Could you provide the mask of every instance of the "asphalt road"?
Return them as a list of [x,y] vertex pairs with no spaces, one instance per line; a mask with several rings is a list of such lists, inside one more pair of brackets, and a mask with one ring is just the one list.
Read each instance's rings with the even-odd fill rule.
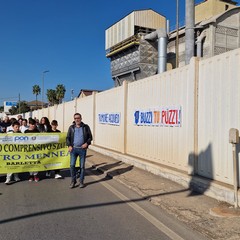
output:
[[77,187],[73,189],[69,189],[70,180],[69,175],[69,171],[63,171],[64,179],[48,179],[41,173],[41,181],[37,183],[33,182],[28,182],[26,175],[21,176],[24,181],[19,182],[8,186],[4,184],[4,177],[0,177],[0,208],[1,212],[0,217],[0,240],[19,240],[64,239],[113,240],[129,239],[134,240],[159,240],[172,239],[177,240],[186,239],[205,239],[197,233],[192,231],[188,227],[172,218],[152,204],[113,179],[109,179],[92,169],[88,169],[86,179],[86,187],[82,189]]

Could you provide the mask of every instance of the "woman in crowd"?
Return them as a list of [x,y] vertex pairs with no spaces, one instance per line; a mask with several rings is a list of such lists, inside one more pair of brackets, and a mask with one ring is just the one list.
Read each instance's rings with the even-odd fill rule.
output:
[[42,117],[38,126],[38,130],[41,132],[52,132],[52,128],[49,120],[47,117]]

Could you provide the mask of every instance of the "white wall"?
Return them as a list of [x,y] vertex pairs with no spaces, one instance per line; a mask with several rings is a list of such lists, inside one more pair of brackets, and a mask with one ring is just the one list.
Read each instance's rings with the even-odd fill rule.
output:
[[[199,175],[225,183],[232,184],[232,164],[232,148],[228,141],[229,128],[235,128],[240,129],[240,48],[208,59],[199,61],[193,57],[189,65],[141,80],[123,85],[119,87],[69,102],[33,112],[32,117],[40,118],[44,116],[58,120],[60,130],[66,132],[73,119],[74,112],[82,113],[83,121],[91,127],[94,138],[93,144],[100,147],[122,153],[154,163],[189,173],[194,171]],[[180,106],[182,110],[181,127],[154,126],[137,126],[134,122],[134,113],[137,109],[144,110],[170,106]],[[98,113],[120,113],[121,119],[119,126],[99,123]],[[238,156],[240,150],[238,145]]]
[[[189,153],[193,152],[194,144],[193,140],[194,128],[194,110],[193,106],[194,100],[194,85],[193,78],[195,74],[193,61],[193,64],[176,70],[174,70],[139,81],[132,83],[128,85],[128,105],[127,109],[128,113],[127,120],[127,153],[131,155],[135,156],[178,169],[188,171],[188,163]],[[169,106],[181,106],[182,110],[182,127],[139,126],[133,125],[133,114],[136,109],[144,109],[164,107],[168,107]]]
[[[96,94],[96,102],[95,119],[96,123],[95,128],[95,139],[94,143],[99,146],[107,148],[115,151],[124,152],[124,87],[122,86],[117,88],[116,88],[103,92]],[[120,126],[103,124],[100,124],[98,120],[98,114],[102,113],[120,113],[121,119]]]
[[200,175],[223,182],[231,184],[233,183],[233,173],[232,146],[228,143],[229,135],[229,128],[235,128],[240,129],[240,74],[239,70],[240,66],[240,48],[214,57],[206,60],[200,61],[199,70],[199,109],[198,142],[199,156],[198,171]]

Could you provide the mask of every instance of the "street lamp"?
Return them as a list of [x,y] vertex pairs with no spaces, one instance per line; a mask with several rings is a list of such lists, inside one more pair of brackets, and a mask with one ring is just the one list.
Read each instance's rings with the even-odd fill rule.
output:
[[44,81],[45,73],[48,73],[50,71],[48,70],[44,71],[43,70],[42,77],[42,108],[43,110],[44,102]]

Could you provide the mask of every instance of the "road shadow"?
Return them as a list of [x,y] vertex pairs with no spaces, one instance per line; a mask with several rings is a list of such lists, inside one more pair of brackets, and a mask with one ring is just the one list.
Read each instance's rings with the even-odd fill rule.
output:
[[[116,169],[111,171],[107,171],[107,174],[102,178],[98,180],[89,182],[84,185],[87,185],[85,186],[90,185],[104,181],[107,181],[113,178],[113,177],[118,176],[132,170],[133,168],[133,166],[126,166],[128,167]],[[92,166],[94,167],[90,167],[89,169],[86,169],[86,175],[90,176],[91,175],[95,175],[99,176],[105,173],[106,172],[102,170],[102,166],[101,169],[95,168],[95,165]]]
[[[189,183],[189,186],[190,192],[187,196],[193,196],[202,195],[209,189],[210,185],[214,178],[213,173],[212,145],[210,143],[204,151],[203,151],[198,155],[193,154],[193,153],[189,154],[188,160],[189,170],[189,174],[191,175],[191,179]],[[203,179],[201,180],[203,181],[199,181],[199,178]]]
[[113,170],[109,172],[108,171],[108,175],[110,175],[112,177],[118,176],[127,172],[131,171],[133,168],[133,166],[131,165],[129,166],[128,166],[124,168],[118,168],[120,169]]
[[[111,202],[99,203],[92,204],[79,206],[63,208],[60,208],[51,210],[41,211],[29,214],[22,215],[14,217],[3,219],[0,220],[0,225],[5,224],[11,222],[18,221],[31,218],[44,216],[46,215],[59,213],[64,212],[74,211],[82,209],[87,209],[103,207],[108,206],[124,204],[129,203],[135,203],[139,202],[148,201],[148,199],[152,198],[166,195],[179,193],[183,192],[188,191],[188,189],[184,189],[182,190],[174,191],[165,193],[161,193],[153,195],[149,195],[145,197],[142,197],[125,200],[120,200]],[[103,180],[98,180],[100,181],[95,181],[98,182]]]
[[[109,163],[111,164],[106,164],[101,166],[101,170],[104,171],[104,172],[116,167],[118,167],[124,164],[122,161],[117,161],[119,162]],[[95,167],[98,165],[93,165]]]

